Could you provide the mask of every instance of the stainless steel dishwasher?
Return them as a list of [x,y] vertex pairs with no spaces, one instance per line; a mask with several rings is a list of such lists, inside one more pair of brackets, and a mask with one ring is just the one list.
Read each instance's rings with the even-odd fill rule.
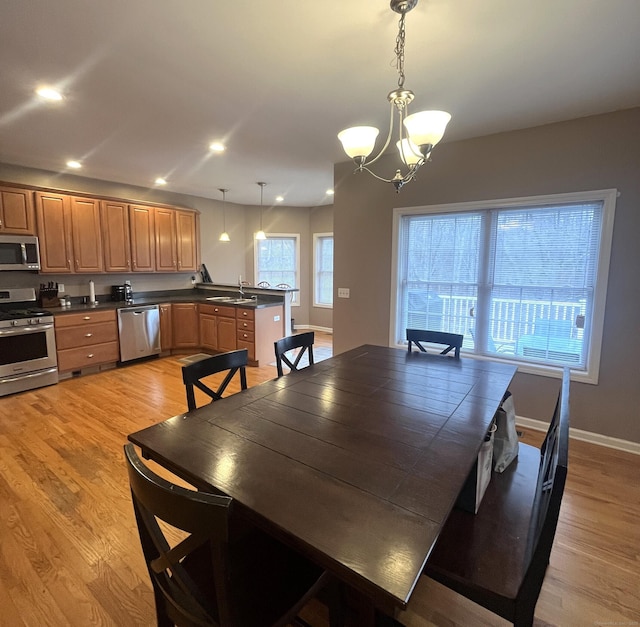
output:
[[150,305],[148,306],[122,308],[117,310],[120,348],[120,358],[121,362],[155,355],[161,353],[160,336],[160,318],[158,305]]

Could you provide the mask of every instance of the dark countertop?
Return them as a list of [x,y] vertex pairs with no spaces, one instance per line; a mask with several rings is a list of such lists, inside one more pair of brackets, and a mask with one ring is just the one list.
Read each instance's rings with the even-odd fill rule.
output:
[[47,308],[55,315],[63,315],[69,313],[79,313],[91,311],[104,311],[140,307],[148,305],[182,303],[195,303],[225,306],[250,308],[257,309],[282,305],[284,296],[280,296],[271,294],[257,295],[255,299],[250,299],[250,294],[241,302],[237,302],[222,300],[207,300],[221,296],[231,296],[235,299],[241,299],[236,289],[235,293],[222,290],[196,289],[178,290],[159,292],[143,292],[138,295],[134,294],[134,303],[127,303],[123,301],[112,301],[108,295],[98,295],[98,304],[92,305],[81,303],[82,297],[72,298],[72,305],[63,307],[51,307]]

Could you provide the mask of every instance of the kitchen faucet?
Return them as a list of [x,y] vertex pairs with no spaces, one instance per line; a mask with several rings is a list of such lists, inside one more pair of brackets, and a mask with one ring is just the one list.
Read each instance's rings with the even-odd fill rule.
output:
[[240,275],[238,282],[239,290],[240,297],[243,298],[244,296],[243,285],[242,280]]

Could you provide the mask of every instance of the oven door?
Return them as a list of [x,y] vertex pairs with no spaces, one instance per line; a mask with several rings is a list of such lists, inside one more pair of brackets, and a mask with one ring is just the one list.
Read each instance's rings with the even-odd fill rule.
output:
[[16,327],[0,328],[0,378],[13,378],[20,375],[26,375],[42,370],[56,368],[57,364],[54,327],[53,323]]

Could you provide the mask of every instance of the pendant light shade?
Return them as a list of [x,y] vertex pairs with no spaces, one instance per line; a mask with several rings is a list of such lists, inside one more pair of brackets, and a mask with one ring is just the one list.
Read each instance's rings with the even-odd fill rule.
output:
[[227,231],[226,226],[226,193],[229,189],[219,188],[219,190],[223,195],[223,231],[219,237],[219,241],[224,242],[230,242],[230,237]]
[[260,195],[260,227],[259,231],[255,235],[255,240],[267,240],[266,235],[263,229],[263,190],[267,183],[263,182],[256,183],[259,185],[261,190]]

